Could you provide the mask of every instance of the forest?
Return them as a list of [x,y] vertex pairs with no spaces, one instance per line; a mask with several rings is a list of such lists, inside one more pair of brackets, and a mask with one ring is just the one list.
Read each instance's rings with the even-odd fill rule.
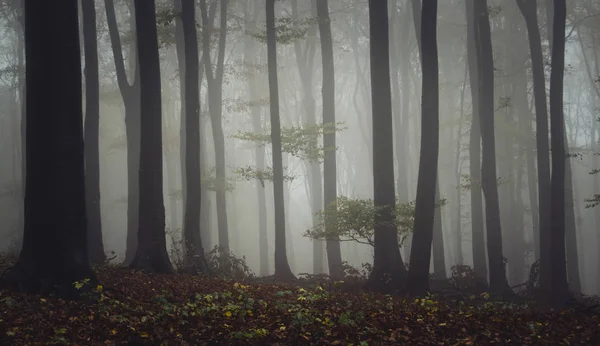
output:
[[589,0],[0,0],[0,345],[600,345],[600,1]]

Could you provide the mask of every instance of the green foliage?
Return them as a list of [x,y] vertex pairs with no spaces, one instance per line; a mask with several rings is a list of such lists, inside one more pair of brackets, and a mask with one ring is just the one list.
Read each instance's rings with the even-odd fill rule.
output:
[[[318,144],[318,139],[325,134],[332,134],[347,129],[346,127],[342,127],[343,122],[338,122],[335,124],[330,123],[311,125],[307,124],[297,127],[281,128],[282,151],[300,159],[312,161],[322,161],[326,151],[333,151],[337,148],[324,148]],[[271,143],[271,138],[270,134],[258,134],[250,132],[241,132],[241,131],[231,137],[239,140],[257,142],[263,145]]]
[[224,279],[241,281],[249,279],[255,276],[247,264],[244,256],[240,258],[230,252],[223,252],[219,246],[215,246],[211,251],[206,254],[208,265],[209,273],[213,276]]
[[[233,183],[234,178],[227,178],[225,182],[217,178],[215,173],[217,168],[213,167],[205,174],[201,175],[201,183],[202,187],[214,192],[219,191],[224,189],[227,193],[233,191],[235,187]],[[182,190],[174,190],[169,193],[169,197],[176,200],[182,200]]]
[[[314,239],[325,239],[337,237],[342,241],[352,241],[363,244],[374,246],[374,238],[375,216],[385,210],[380,206],[375,206],[373,199],[352,199],[344,196],[340,196],[323,210],[316,213],[318,223],[310,229],[305,232],[304,236]],[[406,237],[413,229],[415,206],[415,202],[401,203],[397,200],[394,212],[395,218],[395,223],[398,231],[400,246]],[[441,207],[447,202],[444,198],[436,203],[436,207]]]
[[[481,182],[476,180],[472,178],[470,174],[461,174],[461,179],[460,188],[464,190],[469,190],[474,186],[477,188],[482,188]],[[509,182],[509,178],[497,177],[497,180],[496,185],[499,186],[507,184]]]
[[600,204],[600,194],[594,194],[592,197],[588,198],[585,199],[586,204],[585,207],[586,209],[593,208]]
[[[317,18],[308,18],[300,19],[289,16],[284,17],[279,17],[275,19],[275,31],[277,43],[285,45],[292,44],[298,40],[304,38],[311,26],[317,23]],[[256,31],[254,32],[247,30],[246,33],[261,42],[265,44],[267,40],[266,31]]]
[[[240,179],[248,181],[254,180],[258,180],[263,187],[265,186],[264,183],[266,181],[273,181],[274,174],[272,167],[268,166],[266,170],[257,170],[255,167],[249,166],[245,167],[241,167],[237,168],[234,172]],[[284,172],[283,181],[292,181],[296,176],[290,175],[286,175]],[[285,172],[286,167],[284,167]]]

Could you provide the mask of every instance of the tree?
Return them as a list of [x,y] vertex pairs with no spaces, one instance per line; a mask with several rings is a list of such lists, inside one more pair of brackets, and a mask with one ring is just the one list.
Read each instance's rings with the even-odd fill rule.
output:
[[[77,0],[66,0],[58,2],[38,1],[25,1],[25,18],[26,90],[27,114],[26,118],[25,199],[25,215],[23,245],[16,265],[2,277],[3,285],[22,292],[47,294],[53,292],[69,297],[77,294],[72,282],[87,279],[96,280],[88,261],[83,132],[81,66]],[[56,22],[56,18],[60,18],[60,26]]]
[[487,0],[474,1],[475,36],[479,82],[479,115],[481,127],[482,147],[482,175],[481,184],[485,199],[488,259],[490,275],[490,291],[500,294],[509,293],[510,289],[506,277],[502,249],[502,235],[500,219],[500,211],[497,184],[496,169],[494,122],[494,72],[492,46]]
[[287,257],[286,248],[285,218],[284,201],[282,152],[281,139],[281,133],[279,109],[279,99],[277,69],[276,35],[275,30],[275,0],[266,0],[266,24],[267,46],[268,72],[270,107],[271,132],[273,163],[273,173],[275,216],[275,276],[282,279],[296,279],[290,268]]
[[181,12],[184,42],[184,56],[186,72],[184,77],[185,113],[185,161],[186,181],[184,221],[183,227],[186,249],[187,267],[193,272],[199,271],[205,273],[207,269],[202,241],[200,237],[201,184],[200,153],[200,112],[199,69],[198,42],[196,28],[194,1],[181,0]]
[[568,290],[566,268],[565,237],[565,168],[567,160],[564,137],[563,87],[565,60],[565,38],[566,14],[566,0],[553,0],[554,5],[552,60],[550,82],[550,110],[552,158],[551,195],[551,212],[550,261],[551,265],[550,296],[553,302],[559,304],[564,303],[568,295]]
[[398,247],[398,237],[393,214],[395,203],[392,111],[391,100],[389,49],[388,6],[386,0],[369,0],[370,50],[371,87],[373,128],[373,164],[374,186],[374,206],[383,208],[381,212],[376,215],[374,237],[374,258],[373,269],[366,285],[368,289],[383,292],[390,292],[404,284],[406,275],[406,271]]
[[[335,109],[335,80],[333,47],[328,0],[319,0],[317,3],[317,12],[321,45],[323,80],[322,94],[323,102],[323,124],[336,124]],[[323,144],[325,148],[333,148],[333,150],[326,150],[324,161],[324,204],[328,205],[336,200],[337,196],[336,151],[336,132],[323,134]],[[330,276],[334,279],[341,279],[343,276],[341,251],[339,239],[333,237],[326,240],[326,246],[329,269]]]
[[488,279],[488,273],[486,261],[483,212],[483,205],[481,183],[481,139],[479,91],[480,83],[477,56],[475,19],[474,8],[474,0],[465,0],[467,25],[467,57],[469,69],[469,76],[472,104],[472,115],[470,131],[469,152],[469,161],[471,186],[470,195],[472,246],[473,268],[479,280],[487,283]]
[[95,2],[91,0],[81,0],[83,19],[83,30],[85,58],[85,90],[86,104],[84,129],[85,133],[84,137],[86,186],[86,210],[88,221],[88,249],[91,263],[103,263],[106,258],[103,245],[100,194],[100,168],[99,145],[99,75],[96,18]]
[[[131,264],[136,253],[139,209],[139,183],[138,179],[139,173],[140,143],[140,78],[138,64],[138,53],[135,41],[131,44],[130,51],[134,64],[133,81],[129,83],[126,73],[122,47],[115,12],[114,0],[105,0],[105,6],[108,28],[114,60],[118,86],[123,100],[125,111],[125,125],[127,148],[127,232],[125,264]],[[135,12],[131,11],[130,23],[135,21]],[[135,25],[132,25],[132,31],[135,31]]]
[[140,127],[139,189],[139,211],[138,244],[136,254],[131,266],[135,268],[162,273],[174,272],[166,250],[165,225],[165,212],[163,194],[162,136],[161,84],[160,77],[160,64],[158,48],[158,40],[156,24],[155,0],[135,0],[134,5],[136,16],[136,30],[138,46],[140,79],[141,120]]
[[[225,183],[226,179],[225,152],[225,141],[222,123],[222,89],[224,70],[224,64],[227,33],[227,16],[228,0],[220,0],[220,14],[218,50],[216,59],[216,69],[213,73],[212,61],[210,51],[211,34],[214,29],[215,3],[208,9],[206,4],[206,0],[200,0],[200,6],[202,17],[202,44],[208,90],[208,103],[215,147],[216,177],[218,181]],[[222,252],[229,252],[229,236],[227,215],[226,194],[225,189],[216,189],[216,201],[219,247]]]
[[537,241],[536,253],[539,253],[540,267],[540,285],[548,288],[550,271],[550,252],[546,250],[550,248],[550,171],[548,125],[548,116],[544,67],[541,39],[537,16],[537,0],[517,0],[517,5],[525,20],[527,29],[530,52],[533,81],[534,102],[536,114],[536,131],[538,183],[538,201],[539,211],[538,234],[533,235]]
[[407,286],[409,294],[416,296],[425,294],[429,287],[429,272],[435,212],[435,204],[437,181],[437,173],[439,146],[439,88],[437,36],[437,0],[423,2],[421,20],[422,74],[422,107],[421,148],[416,200],[414,229]]

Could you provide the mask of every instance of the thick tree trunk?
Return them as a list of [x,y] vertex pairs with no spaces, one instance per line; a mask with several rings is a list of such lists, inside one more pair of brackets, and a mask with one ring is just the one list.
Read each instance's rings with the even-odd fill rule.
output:
[[275,216],[275,276],[283,280],[296,279],[291,270],[287,259],[286,248],[285,215],[284,203],[283,172],[281,140],[281,134],[279,108],[279,99],[277,69],[276,35],[275,30],[275,0],[266,0],[266,22],[267,44],[268,68],[270,107],[271,129],[273,164],[273,178],[274,194]]
[[[429,289],[429,273],[436,209],[436,190],[439,190],[437,183],[437,174],[439,147],[439,89],[437,35],[437,0],[425,2],[422,7],[420,38],[421,43],[422,79],[422,94],[421,148],[419,168],[413,240],[411,249],[410,266],[408,274],[408,291],[413,296],[424,295]],[[438,230],[441,231],[441,214],[437,214]],[[439,253],[439,245],[443,246],[438,234],[436,248]],[[441,275],[439,266],[435,273]],[[438,256],[435,256],[438,261],[434,264],[440,265]]]
[[81,0],[83,19],[83,28],[85,59],[85,88],[86,104],[84,129],[86,188],[86,210],[88,221],[88,251],[91,263],[103,263],[106,258],[103,245],[100,194],[100,168],[99,145],[99,74],[95,2],[91,0]]
[[477,56],[476,52],[477,48],[475,44],[476,35],[474,8],[474,0],[465,0],[467,19],[467,57],[469,68],[469,74],[472,105],[472,115],[470,133],[469,155],[470,177],[471,218],[472,246],[473,268],[478,279],[487,284],[488,280],[488,273],[486,261],[486,257],[483,214],[483,203],[481,185],[481,150],[480,105],[479,98],[480,86]]
[[479,114],[481,127],[482,147],[482,176],[481,183],[485,199],[488,261],[490,273],[490,291],[499,294],[509,293],[510,291],[506,278],[502,244],[502,233],[500,219],[500,210],[498,194],[496,168],[496,149],[494,129],[494,72],[491,33],[487,4],[487,0],[474,2],[476,48],[480,84],[479,103],[480,110]]
[[[333,45],[330,22],[328,0],[317,0],[317,16],[319,20],[319,29],[321,45],[323,80],[322,94],[323,102],[323,125],[331,125],[335,126],[336,121],[335,110],[335,79],[333,49]],[[324,168],[324,202],[326,206],[335,202],[337,197],[336,136],[336,131],[331,131],[323,135],[323,145],[325,149]],[[343,277],[340,241],[334,237],[326,240],[326,246],[329,271],[330,276],[335,280],[339,280]]]
[[[48,294],[54,291],[61,296],[70,297],[78,294],[72,283],[87,278],[96,280],[89,263],[87,244],[87,227],[85,189],[85,172],[83,133],[81,63],[79,42],[78,9],[76,0],[66,0],[61,2],[25,1],[25,13],[26,88],[27,115],[26,119],[27,145],[25,168],[25,212],[23,245],[17,262],[13,268],[2,276],[1,286],[29,293]],[[56,18],[61,18],[61,25],[56,25]]]
[[163,194],[162,125],[160,65],[156,23],[155,4],[154,0],[135,0],[134,4],[136,15],[136,28],[139,56],[141,113],[140,136],[139,185],[139,208],[138,243],[136,254],[130,267],[160,273],[172,273],[173,269],[167,253],[165,234],[165,212]]
[[375,216],[374,247],[374,256],[373,269],[365,288],[381,292],[392,292],[404,285],[406,277],[405,267],[399,252],[397,231],[394,220],[395,196],[394,177],[392,110],[391,101],[390,78],[389,45],[388,10],[386,0],[369,0],[370,46],[371,89],[373,124],[373,165],[374,187],[374,206],[384,209]]

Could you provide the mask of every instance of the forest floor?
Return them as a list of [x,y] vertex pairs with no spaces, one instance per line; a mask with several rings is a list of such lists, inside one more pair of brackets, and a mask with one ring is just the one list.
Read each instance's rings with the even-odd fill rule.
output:
[[[407,299],[361,293],[347,293],[333,285],[305,287],[259,283],[246,283],[182,275],[152,275],[116,267],[96,268],[100,286],[92,287],[97,300],[85,302],[0,291],[0,345],[68,344],[73,345],[292,345],[504,345],[600,345],[600,315],[573,309],[560,311],[537,308],[530,305],[495,301],[485,294],[458,301],[431,296],[426,299]],[[82,281],[77,287],[88,285]]]

